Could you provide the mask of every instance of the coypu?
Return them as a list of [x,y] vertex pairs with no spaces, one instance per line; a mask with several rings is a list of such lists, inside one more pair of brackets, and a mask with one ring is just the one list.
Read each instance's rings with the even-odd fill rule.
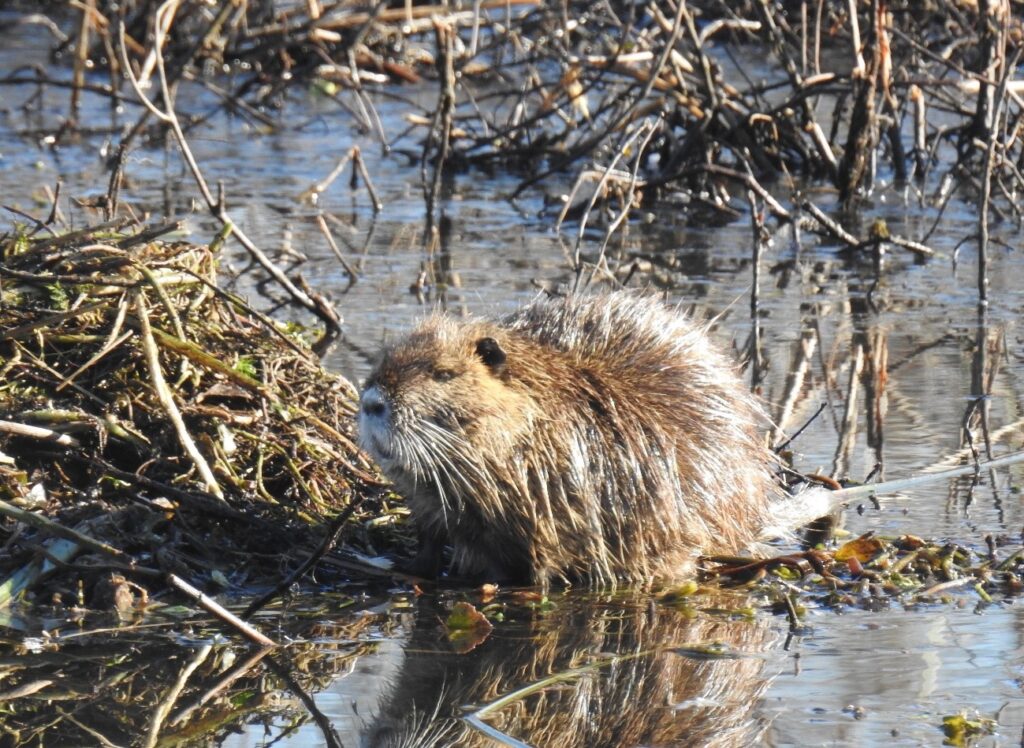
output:
[[599,295],[537,301],[499,321],[431,315],[407,336],[387,347],[363,388],[359,421],[360,441],[407,499],[420,533],[421,547],[412,571],[424,576],[437,574],[444,542],[453,545],[451,573],[474,580],[516,582],[584,581],[599,585],[673,578],[691,571],[700,552],[734,553],[759,538],[772,519],[772,507],[780,490],[773,479],[772,455],[758,436],[759,407],[700,325],[655,299],[625,291]]

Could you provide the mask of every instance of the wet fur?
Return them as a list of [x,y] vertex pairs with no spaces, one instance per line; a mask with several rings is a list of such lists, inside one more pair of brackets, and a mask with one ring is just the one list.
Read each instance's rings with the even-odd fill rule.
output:
[[363,392],[380,398],[386,411],[378,420],[361,413],[360,440],[406,497],[423,532],[427,558],[446,540],[454,547],[453,572],[463,576],[544,584],[558,578],[602,585],[676,577],[689,571],[699,552],[735,552],[759,536],[767,522],[775,489],[769,468],[770,456],[758,437],[759,410],[734,373],[733,366],[712,346],[703,328],[653,298],[623,293],[536,302],[502,320],[457,320],[444,315],[432,315],[406,337],[384,351]]

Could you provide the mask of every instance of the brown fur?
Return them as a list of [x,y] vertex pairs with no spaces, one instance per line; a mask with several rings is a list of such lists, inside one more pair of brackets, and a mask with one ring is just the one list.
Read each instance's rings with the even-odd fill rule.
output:
[[483,579],[528,581],[543,584],[558,578],[604,584],[651,581],[686,574],[700,551],[733,552],[754,540],[768,522],[774,489],[768,452],[758,439],[759,408],[743,388],[728,361],[710,343],[702,328],[654,299],[622,293],[537,302],[500,321],[431,316],[405,338],[386,349],[364,388],[359,439],[405,496],[425,536],[426,557],[445,539],[454,547],[453,572]]

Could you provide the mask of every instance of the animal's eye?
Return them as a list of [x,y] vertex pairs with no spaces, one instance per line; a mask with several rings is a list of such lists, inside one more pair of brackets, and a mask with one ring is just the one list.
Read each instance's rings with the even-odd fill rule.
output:
[[432,373],[433,378],[437,381],[446,382],[444,381],[449,381],[456,376],[456,372],[450,369],[435,369]]

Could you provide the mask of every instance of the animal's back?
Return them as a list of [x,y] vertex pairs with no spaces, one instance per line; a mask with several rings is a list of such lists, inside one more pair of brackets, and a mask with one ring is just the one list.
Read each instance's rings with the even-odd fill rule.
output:
[[543,345],[584,358],[599,358],[606,366],[618,362],[627,366],[641,363],[653,353],[669,358],[689,352],[695,347],[710,348],[702,331],[678,311],[667,307],[656,298],[627,292],[618,292],[597,296],[573,296],[554,302],[535,302],[505,318],[504,324]]
[[[583,490],[598,495],[604,508],[605,543],[621,559],[635,552],[639,570],[658,574],[699,551],[734,550],[753,540],[769,513],[776,489],[771,475],[771,456],[760,440],[760,406],[739,381],[734,363],[721,354],[708,337],[706,328],[654,297],[624,291],[602,295],[570,297],[556,302],[537,302],[507,317],[503,324],[539,344],[569,356],[574,377],[565,383],[565,406],[557,416],[564,422],[580,421],[576,434],[590,434],[577,451],[590,459],[591,474],[599,478]],[[659,570],[658,556],[667,563]]]

